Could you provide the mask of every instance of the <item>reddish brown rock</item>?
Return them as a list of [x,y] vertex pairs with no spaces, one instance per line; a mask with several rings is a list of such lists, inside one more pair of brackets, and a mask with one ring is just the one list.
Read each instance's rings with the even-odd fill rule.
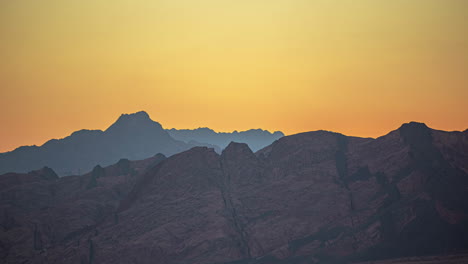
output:
[[186,263],[264,263],[345,263],[410,256],[445,254],[468,250],[468,134],[464,132],[446,132],[431,130],[423,124],[410,123],[378,139],[348,137],[335,133],[323,131],[305,133],[284,137],[254,154],[246,144],[232,143],[219,155],[213,149],[197,147],[166,159],[160,156],[144,161],[121,161],[107,168],[97,167],[88,175],[57,178],[43,175],[39,172],[21,175],[9,174],[0,177],[1,210],[0,257],[7,263]]

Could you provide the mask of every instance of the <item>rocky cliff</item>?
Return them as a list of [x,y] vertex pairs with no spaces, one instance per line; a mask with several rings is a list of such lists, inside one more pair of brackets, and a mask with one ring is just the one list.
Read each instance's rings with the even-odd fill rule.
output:
[[246,144],[232,143],[219,155],[211,148],[197,147],[168,158],[159,155],[147,160],[135,162],[123,160],[110,167],[96,167],[88,175],[58,178],[48,169],[27,174],[8,174],[1,176],[0,257],[6,263],[226,263],[234,264],[299,263],[346,263],[413,256],[454,254],[468,251],[468,133],[436,131],[420,123],[409,123],[378,139],[349,137],[336,133],[324,131],[310,132],[284,137],[254,154]]

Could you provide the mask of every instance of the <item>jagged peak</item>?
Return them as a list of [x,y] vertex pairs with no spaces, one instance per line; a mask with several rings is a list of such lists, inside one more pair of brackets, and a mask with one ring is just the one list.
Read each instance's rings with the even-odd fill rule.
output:
[[150,118],[148,113],[145,111],[139,111],[134,113],[128,114],[123,114],[120,116],[129,117],[140,117],[149,119]]
[[54,179],[58,179],[59,178],[57,174],[56,174],[54,170],[46,166],[38,170],[32,171],[30,173],[39,175],[41,177],[48,180]]
[[162,126],[159,123],[152,120],[151,119],[149,115],[144,111],[140,111],[135,113],[129,114],[123,114],[118,118],[116,122],[111,125],[106,131],[106,132],[114,130],[120,127],[124,127],[144,125],[158,125],[162,130]]
[[230,155],[234,154],[235,155],[242,154],[253,155],[253,153],[249,146],[245,143],[233,142],[232,140],[228,145],[222,152],[222,156]]
[[432,140],[431,131],[432,131],[426,124],[418,122],[411,122],[407,123],[404,123],[398,130],[402,138],[406,144],[413,145],[429,144]]
[[430,129],[426,124],[421,122],[411,121],[412,122],[405,123],[400,126],[399,130],[404,129]]
[[117,121],[117,122],[125,120],[151,120],[149,114],[144,111],[139,111],[139,112],[128,114],[121,114]]
[[271,134],[278,136],[281,136],[282,137],[286,135],[281,131],[275,131]]

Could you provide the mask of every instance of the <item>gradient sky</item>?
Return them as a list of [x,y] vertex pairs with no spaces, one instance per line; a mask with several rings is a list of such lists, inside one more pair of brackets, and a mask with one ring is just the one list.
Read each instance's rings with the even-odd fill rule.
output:
[[0,0],[0,153],[22,145],[42,144],[50,138],[61,138],[78,129],[106,129],[120,114],[145,110],[166,128],[193,128],[207,126],[219,131],[245,130],[251,128],[282,130],[287,134],[320,129],[330,130],[358,136],[379,136],[411,120],[424,122],[434,128],[448,130],[465,130],[468,126],[468,0],[161,0],[86,0],[74,1],[52,0]]

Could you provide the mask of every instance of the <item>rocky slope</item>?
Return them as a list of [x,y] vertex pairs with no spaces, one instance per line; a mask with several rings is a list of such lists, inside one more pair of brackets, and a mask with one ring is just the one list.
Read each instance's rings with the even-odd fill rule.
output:
[[468,133],[435,131],[420,123],[409,123],[383,137],[373,139],[350,137],[326,131],[309,132],[282,138],[254,154],[246,144],[232,143],[219,155],[211,148],[197,147],[165,159],[162,155],[140,162],[121,161],[109,168],[95,167],[89,175],[59,178],[49,168],[27,174],[8,174],[1,176],[0,257],[5,263],[226,263],[234,264],[299,263],[346,263],[413,256],[451,254],[468,251]]

